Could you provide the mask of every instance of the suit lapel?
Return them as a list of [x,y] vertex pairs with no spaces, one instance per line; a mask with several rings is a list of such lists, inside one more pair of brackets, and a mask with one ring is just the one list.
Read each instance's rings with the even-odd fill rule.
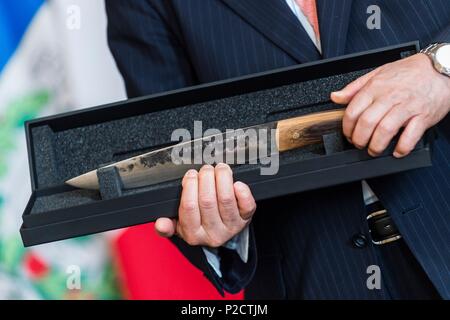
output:
[[337,1],[331,0],[317,0],[317,5],[319,25],[321,35],[322,53],[324,58],[329,58],[339,56],[345,54],[345,47],[351,11],[352,1],[354,0],[343,0]]
[[306,32],[301,25],[284,0],[221,0],[235,12],[276,45],[287,53],[295,60],[300,63],[317,60],[321,58],[320,54]]

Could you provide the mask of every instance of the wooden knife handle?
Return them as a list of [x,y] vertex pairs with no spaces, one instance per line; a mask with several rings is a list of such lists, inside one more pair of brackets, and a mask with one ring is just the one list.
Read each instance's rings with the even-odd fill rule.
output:
[[286,151],[322,142],[322,136],[336,131],[340,131],[342,127],[342,121],[345,110],[343,109],[338,109],[336,110],[326,111],[279,121],[277,124],[276,138],[279,152]]

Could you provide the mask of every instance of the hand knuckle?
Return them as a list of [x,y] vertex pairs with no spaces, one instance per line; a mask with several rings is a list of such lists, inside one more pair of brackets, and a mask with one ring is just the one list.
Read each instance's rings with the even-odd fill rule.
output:
[[256,210],[256,203],[253,201],[248,201],[243,205],[242,210],[241,209],[243,215],[247,218],[252,215]]
[[375,126],[376,124],[374,117],[373,117],[370,115],[364,115],[360,117],[361,125],[366,128]]
[[[402,108],[402,111],[409,116],[413,116],[413,115],[417,114],[420,108],[419,109],[416,105],[409,103],[411,104],[408,104]],[[423,110],[423,112],[426,112],[426,110]]]
[[233,207],[235,203],[235,199],[234,195],[230,194],[225,194],[227,195],[223,195],[219,196],[219,202],[222,206],[227,208],[232,207]]
[[406,154],[410,152],[412,148],[406,143],[402,143],[404,144],[399,144],[397,147],[397,151],[401,153],[402,154]]
[[404,93],[396,90],[395,90],[391,92],[384,98],[388,100],[387,101],[395,103],[395,102],[399,102],[404,101]]
[[242,206],[241,208],[243,212],[248,212],[252,211],[253,207],[253,201],[251,199],[247,199],[244,201],[242,201]]
[[357,115],[352,108],[347,108],[344,115],[344,121],[348,121],[353,122],[357,119]]
[[184,240],[191,246],[197,246],[201,243],[200,242],[199,238],[194,235],[189,234],[187,235],[186,235]]
[[384,82],[381,78],[376,76],[377,77],[374,77],[368,81],[368,85],[374,87],[384,86]]
[[379,129],[381,133],[382,136],[388,135],[389,136],[393,135],[395,133],[394,130],[393,126],[391,124],[384,122],[382,122],[379,127]]
[[367,79],[363,76],[362,76],[358,78],[354,81],[355,85],[356,83],[358,87],[361,87],[364,83],[366,80]]
[[204,196],[200,197],[199,204],[201,208],[209,210],[210,209],[212,209],[216,207],[216,199],[213,197],[209,195],[208,196]]
[[231,236],[234,236],[238,234],[242,231],[245,226],[246,223],[243,221],[234,224],[230,227],[229,228]]
[[352,141],[355,146],[359,148],[363,148],[365,145],[365,144],[361,136],[356,133],[357,134],[353,134],[352,139]]
[[249,212],[252,213],[256,211],[257,206],[255,201],[252,201],[249,208]]
[[247,213],[243,213],[242,212],[241,217],[244,221],[246,226],[249,223],[253,217],[254,211],[251,211]]
[[415,96],[414,98],[415,94],[414,93],[408,90],[409,91],[402,90],[404,91],[398,91],[399,101],[403,101],[414,100]]
[[222,238],[215,236],[214,237],[210,237],[210,239],[208,241],[208,246],[213,248],[217,248],[222,246],[225,242]]
[[376,154],[379,154],[383,152],[384,150],[382,146],[378,144],[374,145],[371,145],[369,149],[372,152]]
[[197,206],[197,202],[195,201],[182,201],[180,208],[180,210],[184,212],[188,212],[190,213],[196,211]]

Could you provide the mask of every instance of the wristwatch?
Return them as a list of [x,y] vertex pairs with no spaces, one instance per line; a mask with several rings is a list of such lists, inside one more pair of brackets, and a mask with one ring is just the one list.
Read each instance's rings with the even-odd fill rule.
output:
[[432,61],[435,68],[438,72],[445,75],[450,77],[450,43],[434,43],[421,50],[420,52],[425,54],[429,56]]

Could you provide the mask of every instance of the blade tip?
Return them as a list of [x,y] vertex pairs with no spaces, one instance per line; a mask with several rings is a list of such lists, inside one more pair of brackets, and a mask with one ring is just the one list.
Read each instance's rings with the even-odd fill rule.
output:
[[65,181],[65,184],[76,188],[83,189],[95,190],[99,190],[99,184],[96,172],[92,172],[94,173],[88,173]]

